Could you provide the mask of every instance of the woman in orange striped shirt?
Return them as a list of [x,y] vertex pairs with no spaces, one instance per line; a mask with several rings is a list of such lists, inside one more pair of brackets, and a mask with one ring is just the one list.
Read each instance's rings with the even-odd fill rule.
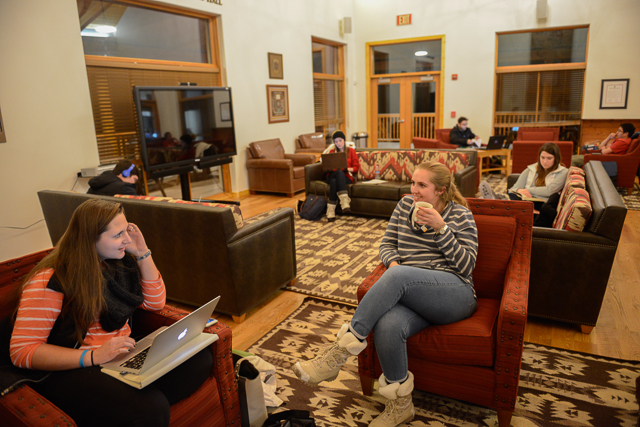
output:
[[120,354],[129,352],[136,344],[130,336],[134,309],[159,310],[164,307],[166,294],[164,283],[138,226],[126,220],[122,204],[94,198],[81,204],[74,213],[67,229],[57,246],[27,277],[21,289],[20,301],[15,310],[15,319],[10,346],[10,356],[14,365],[23,368],[56,372],[32,387],[73,418],[78,425],[169,425],[169,406],[192,393],[205,381],[212,364],[211,352],[206,350],[142,390],[135,389],[100,372],[99,365],[108,362]]

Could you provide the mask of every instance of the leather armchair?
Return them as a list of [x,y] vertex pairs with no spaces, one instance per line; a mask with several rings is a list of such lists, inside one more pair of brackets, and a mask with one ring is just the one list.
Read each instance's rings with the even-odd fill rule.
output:
[[[409,369],[414,375],[415,388],[421,390],[497,409],[500,427],[508,427],[516,404],[523,348],[523,337],[526,324],[533,214],[533,205],[528,202],[515,202],[496,200],[468,199],[478,228],[479,250],[473,277],[478,299],[478,309],[470,318],[448,325],[436,325],[429,327],[409,338],[407,342]],[[368,346],[358,357],[359,373],[364,395],[371,395],[373,379],[377,379],[382,372],[376,352],[373,334],[367,336]],[[386,269],[381,263],[360,285],[357,295],[359,302]]]
[[559,127],[533,127],[529,128],[521,127],[517,133],[517,141],[559,141]]
[[[195,393],[170,407],[171,415],[170,426],[220,426],[241,425],[241,419],[237,383],[231,355],[232,335],[229,327],[219,322],[204,331],[218,334],[219,339],[210,346],[214,361],[210,376]],[[76,426],[75,422],[65,413],[35,391],[28,384],[24,384],[0,399],[0,424],[8,426]],[[0,266],[0,319],[9,315],[9,307],[5,304],[9,296],[21,282],[23,277],[51,250],[47,250],[3,262]],[[166,305],[160,312],[152,312],[138,310],[135,314],[136,333],[147,334],[162,326],[170,325],[188,313]]]
[[[529,293],[529,315],[561,322],[579,325],[583,333],[590,333],[596,325],[604,298],[627,210],[619,194],[599,161],[592,161],[584,166],[586,188],[589,194],[593,211],[590,218],[582,232],[561,230],[550,228],[534,227],[531,261],[531,273]],[[508,188],[515,184],[518,174],[508,176]]]
[[559,141],[555,140],[551,141],[540,140],[530,141],[523,141],[515,140],[512,145],[512,173],[520,173],[525,170],[528,165],[538,162],[538,154],[540,147],[546,143],[552,142],[556,144],[560,149],[563,164],[567,167],[571,166],[571,161],[573,149],[573,142],[569,141]]
[[452,144],[450,142],[450,137],[451,127],[446,129],[435,129],[436,139],[442,143],[435,147],[439,149],[446,148],[451,149],[455,149],[459,148],[458,145]]
[[90,198],[100,198],[123,204],[128,221],[138,224],[144,234],[147,244],[153,251],[154,260],[165,281],[168,299],[196,306],[200,306],[219,295],[221,299],[215,311],[234,316],[236,323],[243,321],[247,312],[284,286],[296,279],[295,239],[293,209],[283,208],[261,220],[247,223],[239,229],[230,209],[204,206],[119,198],[46,190],[38,193],[48,230],[53,244],[57,243],[63,234],[76,207]]
[[415,137],[411,139],[413,143],[413,148],[418,149],[434,149],[438,148],[438,143],[442,142],[436,139],[432,139]]
[[248,172],[249,188],[252,195],[259,191],[281,193],[286,193],[289,197],[293,197],[294,193],[304,189],[304,166],[315,162],[315,155],[306,153],[300,154],[285,154],[280,138],[253,142],[247,147],[247,154],[246,167]]
[[317,133],[302,134],[295,140],[296,144],[295,153],[297,154],[301,153],[320,154],[324,151],[327,145],[325,139],[324,134],[320,132],[315,132]]
[[589,161],[599,161],[604,162],[613,161],[617,163],[618,174],[616,180],[616,184],[618,187],[627,188],[628,195],[632,194],[635,182],[635,178],[638,173],[640,164],[640,139],[637,138],[631,141],[629,148],[626,154],[622,155],[610,154],[605,155],[593,154],[586,154],[584,157],[584,162],[585,166]]

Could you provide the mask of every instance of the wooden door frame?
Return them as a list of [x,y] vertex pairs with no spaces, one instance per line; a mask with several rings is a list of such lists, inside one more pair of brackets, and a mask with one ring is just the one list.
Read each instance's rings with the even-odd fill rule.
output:
[[[374,105],[377,106],[373,101],[374,94],[372,92],[373,80],[383,78],[424,76],[431,75],[438,76],[439,84],[438,89],[439,93],[436,104],[436,126],[440,126],[443,121],[444,91],[444,79],[439,78],[440,76],[444,76],[445,64],[445,34],[432,36],[402,39],[388,40],[366,43],[366,64],[367,86],[366,84],[367,131],[369,135],[368,143],[368,147],[377,148],[377,133],[373,131],[377,129],[377,109],[374,115]],[[440,71],[387,74],[373,75],[373,58],[372,51],[373,47],[383,45],[411,43],[421,41],[430,41],[433,40],[441,40],[441,67]],[[374,99],[377,101],[377,92]]]

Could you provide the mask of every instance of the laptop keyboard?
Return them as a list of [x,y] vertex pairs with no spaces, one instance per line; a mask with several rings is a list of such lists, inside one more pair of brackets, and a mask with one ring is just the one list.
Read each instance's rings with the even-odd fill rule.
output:
[[147,356],[150,349],[150,346],[145,349],[133,357],[120,364],[119,366],[131,369],[135,369],[137,370],[141,368],[145,361]]

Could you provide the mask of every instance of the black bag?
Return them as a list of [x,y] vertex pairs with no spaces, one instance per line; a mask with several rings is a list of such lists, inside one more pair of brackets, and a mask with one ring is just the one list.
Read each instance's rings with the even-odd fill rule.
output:
[[305,219],[310,220],[316,221],[321,219],[326,212],[327,204],[326,200],[323,196],[319,196],[316,194],[309,194],[304,201],[298,201],[298,212],[300,217]]
[[299,410],[286,410],[269,416],[263,425],[263,427],[315,427],[316,425],[314,419],[310,417],[309,411]]

